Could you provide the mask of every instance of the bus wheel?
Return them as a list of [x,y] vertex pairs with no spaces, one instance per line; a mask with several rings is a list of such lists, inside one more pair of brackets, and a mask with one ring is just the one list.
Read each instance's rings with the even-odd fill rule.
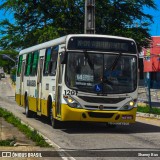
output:
[[26,117],[29,117],[27,118],[32,117],[32,111],[29,110],[28,98],[26,98],[25,101],[25,111]]
[[51,125],[54,129],[58,129],[60,126],[60,122],[54,118],[52,111],[52,107],[50,107],[49,117]]

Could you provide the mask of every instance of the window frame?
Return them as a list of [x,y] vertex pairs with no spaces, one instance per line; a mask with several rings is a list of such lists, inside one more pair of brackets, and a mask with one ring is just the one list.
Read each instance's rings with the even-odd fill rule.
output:
[[39,57],[39,51],[34,51],[32,54],[32,60],[31,67],[30,76],[36,76],[37,74],[38,67]]
[[[57,65],[58,53],[58,46],[56,46],[52,48],[51,55],[51,59],[49,69],[49,73],[51,76],[55,76],[56,74]],[[54,64],[54,69],[53,67]]]
[[19,58],[17,72],[17,77],[21,77],[20,76],[22,69],[23,55],[20,55]]
[[[52,47],[46,48],[45,56],[44,67],[43,72],[43,76],[55,76],[56,74],[57,65],[58,53],[58,48],[60,47],[56,46],[54,47]],[[47,56],[48,50],[50,55],[50,56],[48,61]],[[53,67],[54,64],[54,69]]]
[[[45,54],[45,58],[44,65],[43,74],[44,76],[48,76],[49,74],[49,65],[51,58],[51,51],[52,51],[51,47],[47,48],[46,49]],[[49,59],[48,61],[47,54],[50,56]],[[48,51],[49,51],[49,52],[48,53]]]
[[[26,63],[25,72],[25,76],[30,76],[32,68],[33,55],[32,51],[31,53],[28,53],[26,59]],[[28,74],[28,72],[29,72],[29,73]]]

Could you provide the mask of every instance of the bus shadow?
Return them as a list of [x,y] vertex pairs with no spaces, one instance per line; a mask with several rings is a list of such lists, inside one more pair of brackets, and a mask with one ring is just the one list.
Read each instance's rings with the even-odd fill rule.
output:
[[155,132],[160,133],[160,127],[152,125],[139,122],[137,122],[134,124],[122,126],[119,125],[115,127],[116,128],[106,126],[106,124],[102,123],[70,123],[63,125],[66,127],[60,129],[64,131],[65,132],[71,134],[86,134],[93,133],[91,134],[102,133],[107,133],[120,134],[124,134],[141,133],[151,133]]
[[[93,133],[91,134],[104,133],[122,134],[143,133],[151,133],[155,132],[156,133],[160,133],[160,126],[157,126],[140,122],[136,122],[135,124],[125,125],[117,125],[116,127],[108,126],[104,123],[83,122],[62,122],[61,121],[60,126],[58,129],[69,134],[88,134]],[[46,117],[41,116],[41,117],[34,115],[34,116],[30,118],[33,118],[39,121],[40,121],[45,124],[50,125],[51,125],[49,121]]]

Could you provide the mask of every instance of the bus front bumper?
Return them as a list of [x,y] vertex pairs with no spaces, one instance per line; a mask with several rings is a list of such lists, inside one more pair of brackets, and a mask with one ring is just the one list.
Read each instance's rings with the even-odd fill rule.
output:
[[61,121],[80,121],[97,122],[104,122],[125,123],[135,123],[136,114],[137,108],[133,108],[132,110],[126,111],[112,111],[94,110],[90,110],[82,109],[72,108],[70,107],[66,104],[62,104],[61,109]]

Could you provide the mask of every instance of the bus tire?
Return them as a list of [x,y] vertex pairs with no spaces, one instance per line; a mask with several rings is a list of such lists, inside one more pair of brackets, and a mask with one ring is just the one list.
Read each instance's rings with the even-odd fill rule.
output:
[[29,110],[29,108],[28,97],[26,97],[25,100],[25,113],[27,118],[32,117],[32,111]]
[[53,111],[52,103],[50,101],[49,104],[49,118],[51,126],[55,129],[58,129],[60,126],[60,121],[58,121],[58,120],[54,118]]

